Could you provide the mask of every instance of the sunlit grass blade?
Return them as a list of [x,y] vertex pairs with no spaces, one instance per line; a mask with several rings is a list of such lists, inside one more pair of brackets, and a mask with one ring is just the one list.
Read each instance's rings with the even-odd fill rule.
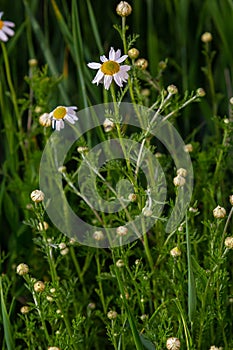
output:
[[2,286],[2,280],[0,276],[0,290],[1,306],[2,318],[4,331],[5,339],[7,347],[8,350],[15,350],[15,348],[13,336],[12,329],[8,313],[7,312],[7,311],[4,298]]
[[[50,49],[49,48],[44,37],[44,35],[37,21],[30,10],[30,8],[26,0],[24,0],[24,4],[28,15],[30,19],[32,27],[37,38],[42,52],[45,58],[46,63],[47,62],[52,74],[56,76],[60,75],[59,74],[56,67],[55,61]],[[69,99],[67,94],[62,84],[62,83],[58,86],[63,99],[66,105],[70,105]]]
[[90,0],[87,0],[87,4],[90,20],[90,21],[92,28],[93,33],[96,43],[97,46],[100,54],[102,54],[103,50],[103,45],[102,47],[101,41],[97,24],[94,14],[92,6]]
[[193,320],[194,315],[196,311],[196,287],[195,282],[192,265],[191,254],[191,248],[189,231],[188,226],[188,220],[186,215],[186,233],[187,251],[188,271],[188,311],[189,321],[192,322]]
[[83,103],[84,107],[88,107],[87,99],[86,94],[86,89],[84,75],[83,71],[84,67],[83,52],[83,48],[81,30],[79,23],[80,23],[79,15],[78,10],[77,3],[76,1],[72,1],[72,30],[74,46],[75,57],[75,61],[77,68],[78,75],[79,81],[79,86],[81,89]]

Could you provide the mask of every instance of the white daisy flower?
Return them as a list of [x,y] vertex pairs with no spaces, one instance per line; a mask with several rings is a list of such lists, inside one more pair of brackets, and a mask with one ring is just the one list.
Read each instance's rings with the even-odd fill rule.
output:
[[14,31],[9,27],[13,27],[16,25],[12,22],[8,21],[4,21],[1,19],[4,13],[2,12],[0,12],[0,40],[4,42],[8,41],[8,36],[12,36],[14,35]]
[[88,63],[88,67],[92,69],[99,69],[95,77],[92,82],[94,84],[104,83],[104,89],[108,90],[114,78],[115,83],[120,87],[122,87],[124,82],[126,82],[129,77],[127,71],[129,71],[131,67],[129,65],[125,65],[119,66],[129,55],[125,55],[121,56],[121,51],[119,48],[116,52],[111,46],[109,53],[109,59],[107,59],[105,55],[100,56],[100,60],[103,64],[94,62]]
[[64,106],[57,106],[53,111],[49,113],[49,115],[52,120],[52,128],[57,130],[59,131],[64,128],[65,124],[64,125],[64,120],[65,120],[74,125],[76,120],[77,122],[78,118],[76,114],[77,107],[75,106],[66,107]]

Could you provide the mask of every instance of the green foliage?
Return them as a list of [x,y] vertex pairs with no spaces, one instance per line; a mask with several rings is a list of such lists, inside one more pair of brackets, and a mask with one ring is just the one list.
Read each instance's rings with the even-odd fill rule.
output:
[[[15,35],[6,43],[1,42],[0,69],[1,152],[0,181],[1,270],[0,287],[1,310],[0,317],[0,345],[3,350],[20,349],[40,350],[50,348],[88,350],[165,349],[168,337],[178,337],[183,349],[195,350],[210,349],[211,345],[228,350],[233,348],[232,327],[233,298],[232,273],[232,247],[226,245],[225,238],[233,236],[232,223],[233,207],[228,198],[232,193],[233,114],[232,91],[232,1],[167,1],[160,2],[131,0],[132,15],[122,18],[115,13],[116,2],[46,0],[24,0],[15,2],[2,1],[3,19],[16,22]],[[50,220],[43,205],[31,200],[30,193],[39,186],[40,161],[45,147],[52,132],[51,127],[42,125],[39,117],[59,106],[77,105],[79,110],[96,104],[114,102],[115,110],[105,109],[105,116],[114,124],[107,130],[101,126],[86,133],[67,153],[63,169],[49,180],[57,182],[57,175],[62,177],[63,189],[71,207],[83,220],[97,227],[118,227],[146,212],[154,223],[147,233],[141,222],[139,237],[136,241],[113,248],[96,248],[83,245],[61,233]],[[174,188],[173,180],[177,171],[172,157],[161,143],[150,132],[157,125],[158,119],[171,121],[187,144],[191,144],[190,155],[194,172],[194,185],[191,202],[184,221],[170,233],[165,232],[165,226],[175,205],[176,196],[181,189]],[[125,64],[130,66],[129,77],[122,87],[112,84],[109,90],[91,83],[95,73],[87,67],[87,62],[99,62],[99,56],[108,55],[110,47],[120,48],[123,56],[132,46],[140,49],[139,59],[144,58],[149,66],[141,67],[136,60],[128,57]],[[146,158],[149,149],[163,170],[167,186],[167,195],[163,212],[159,220],[153,213],[159,204],[152,196],[163,192],[162,177],[152,173],[155,185],[148,189],[141,164]],[[88,150],[77,151],[78,145],[90,149],[109,139],[118,140],[124,159],[110,159],[98,169],[96,165],[103,155],[100,150],[88,156]],[[128,205],[117,212],[106,213],[96,209],[88,199],[93,197],[97,188],[99,196],[110,205],[117,199]],[[118,109],[122,102],[132,102],[135,107],[135,115],[142,128],[121,124],[122,118]],[[123,138],[141,144],[140,150],[124,149]],[[28,263],[29,273],[19,276],[16,272],[19,263]],[[221,218],[214,217],[213,211],[218,205],[225,208],[227,214]],[[84,164],[89,171],[79,184],[79,167]],[[152,114],[149,122],[138,106],[146,106]],[[203,43],[201,36],[206,31],[211,32],[212,40]],[[37,281],[42,281],[43,288],[39,291],[34,287]],[[66,217],[66,212],[57,214]]]

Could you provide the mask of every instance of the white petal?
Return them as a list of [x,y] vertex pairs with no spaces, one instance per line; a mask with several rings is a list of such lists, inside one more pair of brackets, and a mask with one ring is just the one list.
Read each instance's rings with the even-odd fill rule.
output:
[[9,21],[4,21],[4,25],[10,27],[14,27],[15,25],[13,22]]
[[115,54],[115,61],[118,62],[118,58],[119,59],[121,55],[121,51],[122,50],[118,49]]
[[100,70],[99,70],[96,75],[92,82],[93,84],[97,83],[97,85],[100,83],[104,75],[104,73]]
[[124,61],[128,56],[129,55],[124,55],[115,61],[118,63],[120,63]]
[[67,115],[64,117],[64,121],[65,120],[72,124],[75,124],[75,122],[74,118],[70,117],[72,116]]
[[119,74],[115,74],[113,75],[115,83],[120,87],[124,86],[123,85],[121,80],[121,76],[120,78]]
[[120,67],[120,71],[122,72],[126,72],[132,68],[128,65],[123,65],[121,66]]
[[2,17],[4,13],[5,12],[0,12],[0,21]]
[[102,66],[101,65],[100,63],[92,62],[90,63],[88,63],[87,66],[92,69],[98,69]]
[[11,29],[5,26],[2,28],[3,32],[5,32],[7,35],[12,36],[14,35],[14,31]]
[[111,84],[112,80],[112,76],[110,75],[105,75],[104,78],[104,86],[106,90],[108,90]]
[[108,61],[108,60],[105,55],[101,56],[100,57],[101,62],[104,62]]
[[4,30],[0,30],[0,40],[1,40],[5,42],[9,39],[8,38],[4,32],[2,31]]
[[115,49],[114,51],[113,47],[111,47],[109,53],[109,60],[114,61],[115,61]]

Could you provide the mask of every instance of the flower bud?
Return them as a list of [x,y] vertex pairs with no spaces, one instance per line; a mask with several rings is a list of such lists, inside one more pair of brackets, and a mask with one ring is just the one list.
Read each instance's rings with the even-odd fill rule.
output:
[[46,296],[46,298],[49,302],[53,302],[55,300],[50,296]]
[[142,210],[142,214],[147,217],[153,216],[152,215],[153,213],[151,209],[147,208],[143,208]]
[[226,210],[222,207],[218,205],[213,211],[213,216],[218,219],[223,218],[226,216]]
[[43,292],[45,288],[45,286],[44,282],[40,281],[36,281],[38,282],[34,283],[34,291],[37,292]]
[[189,153],[193,152],[193,148],[192,144],[186,144],[184,147],[184,151],[187,153]]
[[115,319],[116,319],[117,315],[118,315],[116,311],[112,310],[111,310],[107,313],[107,317],[112,320]]
[[185,183],[186,182],[185,178],[180,175],[176,176],[173,180],[173,182],[176,187],[182,187]]
[[168,93],[171,94],[177,94],[178,92],[178,90],[176,86],[172,84],[173,85],[169,85],[167,88]]
[[132,11],[132,7],[125,1],[122,1],[117,5],[116,10],[117,14],[122,17],[125,17],[130,15]]
[[63,242],[58,245],[60,250],[65,249],[66,248],[66,244]]
[[206,94],[205,90],[202,88],[198,88],[196,91],[196,95],[199,97],[204,97]]
[[127,227],[123,226],[121,226],[117,228],[116,231],[119,236],[125,236],[128,232],[128,231]]
[[38,60],[34,58],[28,60],[29,67],[36,67],[38,64]]
[[23,314],[27,314],[30,310],[30,307],[28,306],[23,306],[20,308],[20,312]]
[[104,235],[102,231],[95,231],[93,235],[93,238],[97,241],[103,240],[104,239]]
[[187,175],[187,170],[183,168],[179,168],[177,171],[177,175],[179,175],[183,177],[186,177]]
[[43,114],[39,116],[39,121],[40,125],[44,126],[45,127],[50,127],[52,123],[52,121],[49,115],[49,113],[43,113]]
[[226,248],[231,249],[233,249],[233,237],[226,237],[224,244],[225,244]]
[[56,347],[49,347],[48,350],[60,350],[60,348]]
[[27,264],[22,263],[18,265],[16,269],[17,274],[19,274],[21,276],[25,275],[29,272],[29,268]]
[[233,97],[231,97],[229,101],[232,106],[233,104]]
[[87,307],[89,308],[87,309],[94,310],[96,308],[96,304],[92,302],[90,303],[89,303]]
[[89,151],[88,147],[84,146],[80,146],[77,148],[77,152],[80,153],[87,153]]
[[137,195],[134,193],[130,193],[128,197],[129,201],[131,202],[135,202],[137,199]]
[[65,254],[66,256],[69,252],[69,248],[67,247],[64,249],[60,250],[60,254],[64,256]]
[[146,88],[145,88],[141,90],[141,95],[145,97],[149,97],[151,93],[150,89]]
[[112,129],[114,128],[114,123],[110,120],[107,118],[106,118],[103,124],[104,130],[105,132],[109,132],[113,130]]
[[33,190],[35,191],[32,191],[30,196],[31,196],[32,201],[36,202],[37,203],[38,203],[44,200],[44,193],[42,191],[38,190]]
[[58,167],[58,172],[62,174],[65,173],[66,173],[67,169],[66,166],[62,166]]
[[181,345],[180,342],[181,341],[177,338],[173,337],[169,338],[168,338],[166,342],[166,346],[168,350],[179,350]]
[[174,247],[172,250],[171,248],[170,255],[175,258],[181,256],[181,250],[177,247]]
[[145,70],[148,66],[148,61],[146,59],[142,58],[138,59],[135,63],[135,65],[140,69]]
[[201,39],[202,42],[207,43],[212,41],[212,34],[210,32],[206,32],[202,34]]
[[39,222],[38,226],[37,224],[37,229],[40,231],[46,231],[49,227],[48,223],[44,221],[43,223]]
[[124,261],[122,259],[118,259],[120,260],[117,260],[116,265],[119,269],[120,268],[124,266]]
[[134,48],[133,48],[129,50],[128,53],[129,58],[133,59],[137,59],[139,55],[139,53],[140,53],[138,49]]
[[229,198],[230,203],[233,207],[233,195],[230,195]]

